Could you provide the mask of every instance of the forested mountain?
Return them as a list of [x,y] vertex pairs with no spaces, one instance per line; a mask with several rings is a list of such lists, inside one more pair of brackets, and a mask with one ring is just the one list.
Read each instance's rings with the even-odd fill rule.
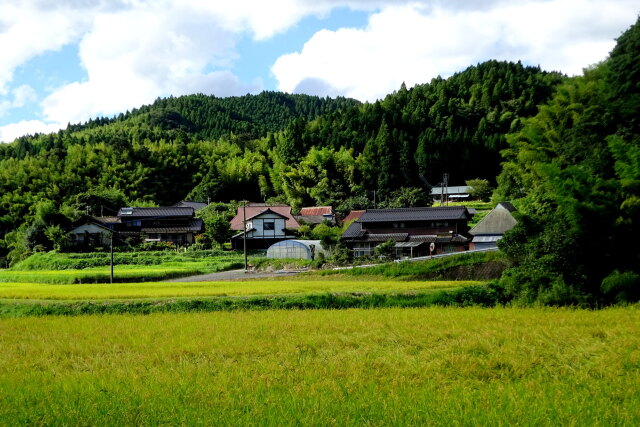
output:
[[0,145],[0,236],[12,231],[6,242],[9,247],[27,236],[28,245],[46,247],[52,243],[45,237],[83,214],[109,214],[119,204],[142,205],[152,203],[163,205],[187,198],[203,201],[266,200],[290,203],[295,209],[304,205],[331,204],[343,210],[371,205],[371,191],[376,190],[379,206],[426,204],[424,178],[437,184],[443,171],[451,174],[452,184],[478,177],[493,181],[500,170],[500,150],[506,147],[505,133],[520,130],[522,120],[536,113],[536,106],[548,100],[563,76],[515,63],[488,61],[450,77],[407,89],[405,85],[379,102],[362,104],[351,99],[333,99],[268,92],[253,96],[226,98],[196,95],[164,99],[111,119],[96,119],[53,134],[22,137],[12,143]]

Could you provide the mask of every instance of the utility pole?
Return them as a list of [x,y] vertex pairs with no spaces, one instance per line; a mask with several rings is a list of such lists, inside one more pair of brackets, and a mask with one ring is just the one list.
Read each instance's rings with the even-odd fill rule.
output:
[[243,200],[243,229],[244,227],[243,234],[243,238],[244,260],[244,267],[245,273],[246,273],[248,269],[247,254],[246,233],[247,235],[246,213],[246,200]]
[[113,230],[110,234],[110,283],[113,284],[114,276],[114,259],[113,238],[114,234]]

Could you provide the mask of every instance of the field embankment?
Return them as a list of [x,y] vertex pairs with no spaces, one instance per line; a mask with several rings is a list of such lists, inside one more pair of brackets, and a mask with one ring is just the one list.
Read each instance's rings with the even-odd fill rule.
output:
[[0,320],[0,424],[137,425],[178,424],[239,425],[333,424],[464,425],[636,425],[640,423],[638,383],[640,376],[640,310],[638,306],[595,311],[564,309],[463,309],[441,308],[415,309],[274,311],[224,313],[84,316]]
[[318,273],[325,276],[340,275],[347,277],[370,276],[377,276],[385,278],[395,278],[405,280],[486,280],[499,278],[502,273],[511,263],[502,252],[496,251],[490,252],[479,252],[463,253],[441,258],[437,258],[420,261],[407,261],[396,263],[387,263],[369,267],[362,267],[338,270],[324,270]]

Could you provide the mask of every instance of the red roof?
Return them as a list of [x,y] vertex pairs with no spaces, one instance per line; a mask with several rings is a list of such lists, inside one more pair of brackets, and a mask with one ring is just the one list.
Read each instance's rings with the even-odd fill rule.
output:
[[329,215],[333,215],[333,211],[331,206],[325,206],[321,207],[306,207],[302,208],[300,212],[300,216],[312,216]]
[[[286,227],[290,229],[298,229],[300,225],[291,214],[291,207],[287,205],[275,205],[271,206],[264,204],[259,204],[247,204],[246,209],[246,218],[248,219],[260,214],[268,210],[270,210],[286,217]],[[243,206],[239,206],[235,217],[231,221],[230,226],[232,230],[240,231],[243,230],[243,220],[245,213],[243,213]]]
[[364,214],[365,210],[353,210],[343,219],[343,223],[347,223],[354,220],[358,219]]

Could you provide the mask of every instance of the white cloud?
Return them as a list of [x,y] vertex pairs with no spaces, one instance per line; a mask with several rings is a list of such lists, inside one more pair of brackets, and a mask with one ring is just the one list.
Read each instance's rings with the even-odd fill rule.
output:
[[81,40],[79,54],[88,75],[87,81],[71,83],[56,90],[43,101],[44,117],[48,120],[62,122],[78,122],[97,115],[110,115],[151,102],[159,96],[178,95],[199,92],[224,96],[257,92],[263,88],[260,83],[243,84],[228,71],[205,72],[208,67],[224,68],[230,66],[235,56],[235,38],[200,10],[184,6],[165,5],[157,8],[137,8],[115,14],[103,14],[97,17],[91,31]]
[[37,120],[26,120],[3,126],[0,126],[0,142],[11,142],[21,136],[29,134],[42,133],[49,133],[58,131],[60,129],[64,128],[64,126],[58,123],[47,123]]
[[301,82],[322,81],[330,95],[337,93],[363,100],[375,100],[398,88],[403,81],[410,85],[425,82],[438,75],[446,76],[479,62],[490,59],[521,61],[550,70],[559,70],[568,74],[579,74],[584,67],[604,59],[615,43],[614,38],[635,21],[638,11],[636,2],[624,0],[615,2],[600,0],[534,0],[526,2],[496,2],[476,8],[465,7],[465,1],[459,1],[452,4],[419,2],[389,6],[370,16],[367,28],[317,32],[305,45],[302,51],[281,56],[271,68],[282,90],[289,92],[300,91]]
[[0,103],[0,118],[4,115],[10,110],[14,108],[19,108],[23,107],[29,103],[35,102],[37,99],[37,95],[35,91],[31,86],[26,85],[22,85],[15,88],[11,91],[11,95],[13,95],[13,100],[5,100]]

